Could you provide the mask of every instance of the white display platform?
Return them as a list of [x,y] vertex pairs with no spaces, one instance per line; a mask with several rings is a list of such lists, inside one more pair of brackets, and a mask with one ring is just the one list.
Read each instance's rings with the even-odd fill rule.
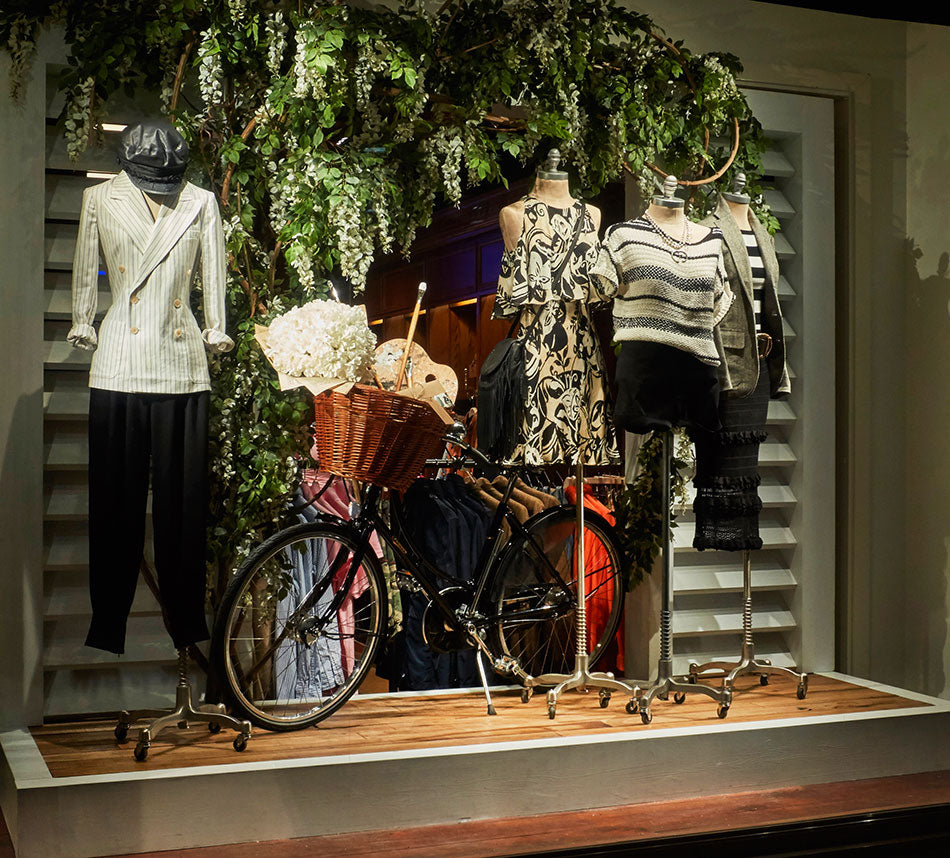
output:
[[[852,780],[950,769],[950,702],[837,674],[824,675],[928,704],[920,707],[743,722],[730,720],[689,728],[662,728],[662,711],[656,706],[654,725],[648,730],[415,750],[53,778],[28,729],[0,734],[0,801],[19,858],[76,858],[423,825],[605,807],[795,785]],[[586,698],[596,712],[596,697]]]

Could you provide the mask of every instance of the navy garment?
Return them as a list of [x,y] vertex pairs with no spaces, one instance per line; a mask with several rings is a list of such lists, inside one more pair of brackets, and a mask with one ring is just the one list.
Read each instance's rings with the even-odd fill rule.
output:
[[[486,537],[491,516],[489,511],[468,492],[461,478],[451,476],[443,480],[417,480],[404,495],[403,503],[405,526],[414,544],[433,565],[461,581],[471,581]],[[436,654],[425,645],[421,619],[430,600],[423,594],[404,593],[405,660],[406,690],[426,690],[457,687],[470,687],[480,684],[474,650]],[[452,586],[454,582],[448,578],[439,578],[440,587]]]

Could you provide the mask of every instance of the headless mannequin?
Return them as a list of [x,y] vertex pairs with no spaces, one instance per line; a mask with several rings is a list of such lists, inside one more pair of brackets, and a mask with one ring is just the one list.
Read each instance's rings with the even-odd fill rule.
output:
[[[568,173],[556,169],[560,159],[560,153],[554,148],[549,154],[543,169],[539,170],[530,195],[553,208],[568,209],[578,201],[570,195]],[[524,200],[519,200],[502,209],[498,216],[506,250],[515,250],[522,231],[524,220]],[[601,211],[588,203],[586,208],[593,221],[595,233],[599,232],[601,221]]]
[[750,212],[750,197],[743,193],[746,183],[746,175],[739,171],[734,178],[733,191],[722,194],[736,223],[740,229],[748,231],[751,227]]
[[690,243],[696,242],[707,235],[711,229],[688,221],[685,214],[685,205],[683,200],[675,196],[676,178],[671,176],[664,180],[662,196],[654,196],[644,215],[659,228],[672,238]]

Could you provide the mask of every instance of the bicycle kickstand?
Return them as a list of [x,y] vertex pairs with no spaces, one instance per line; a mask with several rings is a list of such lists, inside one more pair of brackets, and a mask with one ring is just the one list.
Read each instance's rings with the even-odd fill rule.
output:
[[498,714],[493,705],[492,699],[487,680],[484,662],[483,654],[481,650],[477,648],[476,653],[476,658],[478,670],[485,695],[487,703],[487,714],[491,716]]

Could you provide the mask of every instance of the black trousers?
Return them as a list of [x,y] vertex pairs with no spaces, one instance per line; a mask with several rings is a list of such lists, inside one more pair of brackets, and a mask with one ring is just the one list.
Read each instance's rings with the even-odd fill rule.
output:
[[205,617],[206,558],[208,391],[186,394],[126,393],[90,388],[89,483],[90,592],[93,614],[86,645],[116,653],[124,653],[127,621],[135,593],[144,549],[146,506],[151,463],[153,501],[152,512],[156,572],[167,624],[176,649],[209,638]]

